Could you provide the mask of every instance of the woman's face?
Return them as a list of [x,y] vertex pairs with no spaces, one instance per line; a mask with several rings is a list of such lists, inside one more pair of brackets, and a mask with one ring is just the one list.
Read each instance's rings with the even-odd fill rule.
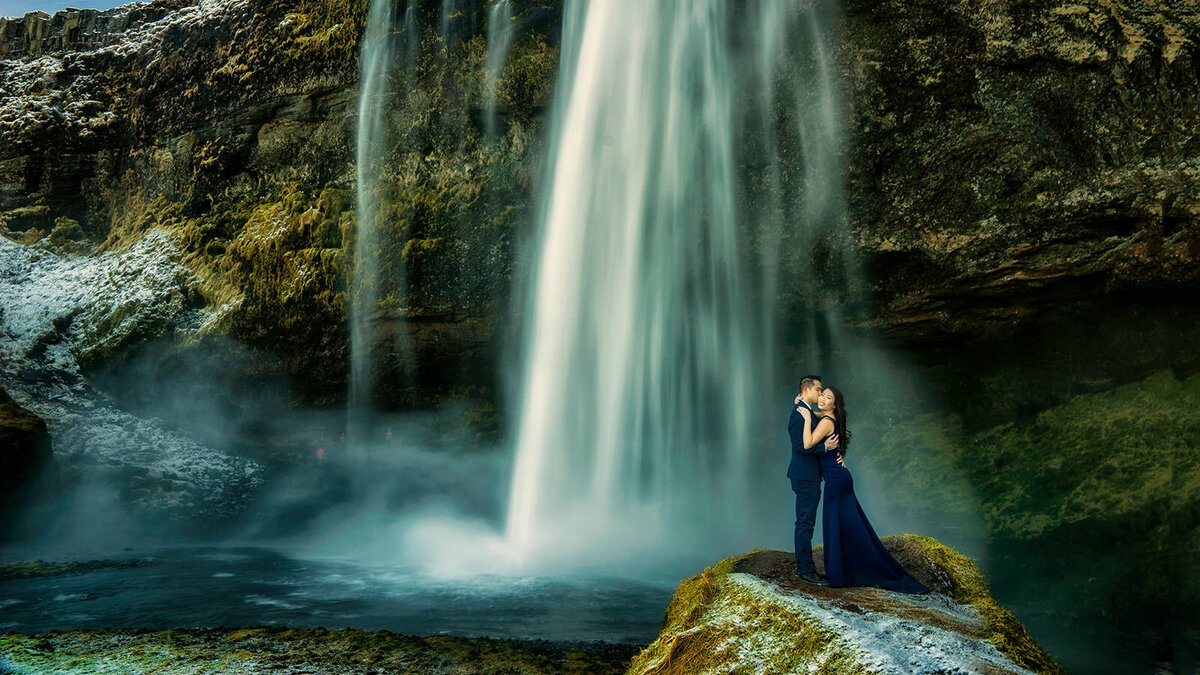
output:
[[834,410],[835,398],[831,389],[825,388],[818,397],[818,410],[831,412]]

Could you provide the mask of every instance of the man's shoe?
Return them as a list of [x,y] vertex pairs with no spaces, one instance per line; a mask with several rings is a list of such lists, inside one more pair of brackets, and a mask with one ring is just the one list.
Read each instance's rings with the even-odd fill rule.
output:
[[816,572],[809,572],[805,573],[797,573],[797,578],[806,582],[816,585],[824,586],[828,585],[827,580],[818,575]]

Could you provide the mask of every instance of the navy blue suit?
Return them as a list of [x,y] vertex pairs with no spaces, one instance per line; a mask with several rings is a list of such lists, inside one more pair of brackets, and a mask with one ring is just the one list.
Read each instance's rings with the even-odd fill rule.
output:
[[[791,458],[787,475],[791,480],[792,488],[796,496],[795,510],[796,514],[794,541],[797,573],[816,572],[812,556],[812,541],[817,510],[821,494],[821,458],[825,452],[825,444],[821,443],[805,450],[803,432],[804,419],[793,405],[789,420],[788,429],[792,447]],[[812,420],[814,427],[819,417],[813,413]],[[804,401],[798,405],[811,409]]]

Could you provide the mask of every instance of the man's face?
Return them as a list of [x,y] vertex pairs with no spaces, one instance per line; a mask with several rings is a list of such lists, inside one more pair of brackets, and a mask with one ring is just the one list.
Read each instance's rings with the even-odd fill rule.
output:
[[813,385],[802,390],[801,395],[802,399],[811,407],[816,405],[821,391],[822,391],[822,383],[819,381],[814,381]]

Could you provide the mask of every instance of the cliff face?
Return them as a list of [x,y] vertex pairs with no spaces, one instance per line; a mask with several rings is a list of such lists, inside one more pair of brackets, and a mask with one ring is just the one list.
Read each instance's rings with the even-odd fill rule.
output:
[[[848,4],[836,54],[847,86],[848,146],[847,200],[854,245],[868,285],[868,306],[851,309],[851,321],[910,345],[955,345],[963,338],[996,340],[1071,312],[1104,313],[1130,304],[1170,302],[1197,287],[1200,205],[1193,189],[1200,165],[1197,41],[1200,13],[1188,4],[1025,2]],[[219,328],[256,348],[311,401],[338,400],[346,386],[345,280],[355,229],[353,208],[357,57],[366,4],[299,0],[158,1],[104,11],[76,10],[4,21],[0,36],[5,63],[0,88],[0,221],[11,238],[84,252],[124,247],[153,227],[178,230]],[[448,37],[438,30],[440,3],[419,7],[420,48],[396,77],[387,124],[393,145],[384,178],[381,258],[407,268],[408,293],[382,302],[377,339],[383,344],[409,332],[422,355],[420,373],[377,373],[394,381],[392,405],[420,404],[459,386],[489,386],[499,349],[494,329],[508,310],[514,256],[528,218],[542,154],[542,129],[557,60],[557,8],[519,2],[512,51],[494,89],[498,113],[486,120],[486,9],[473,6],[450,19]],[[790,322],[813,311],[798,286],[785,284]],[[1160,353],[1150,367],[1178,364],[1178,357]]]
[[53,16],[42,11],[33,11],[22,17],[0,17],[0,58],[11,59],[34,58],[47,54],[93,49],[123,42],[129,32],[160,19],[171,10],[182,6],[180,2],[151,4],[146,2],[134,2],[129,4],[106,10],[84,9],[56,12]]
[[871,588],[833,588],[812,586],[794,578],[793,555],[776,551],[758,551],[723,561],[681,584],[668,607],[659,637],[633,660],[629,673],[751,672],[880,673],[902,672],[915,673],[973,672],[1002,673],[1063,673],[1062,669],[1028,634],[1020,622],[988,595],[986,575],[968,558],[925,536],[884,537],[883,542],[913,576],[931,589],[930,595],[908,595]]
[[878,312],[870,321],[905,340],[930,341],[957,335],[977,335],[1043,319],[1058,308],[1119,291],[1125,299],[1195,288],[1200,278],[1200,197],[1194,188],[1200,169],[1200,11],[1191,3],[1031,1],[942,2],[917,6],[902,2],[850,2],[840,57],[853,88],[854,114],[848,196],[856,243],[872,279]]
[[[294,376],[301,397],[314,402],[344,395],[348,352],[345,279],[354,240],[353,162],[359,47],[366,2],[222,0],[195,5],[161,1],[100,13],[70,9],[47,19],[36,14],[5,24],[5,63],[0,88],[0,227],[12,239],[78,253],[125,248],[155,227],[176,230],[185,248],[183,263],[199,273],[215,333],[228,333],[260,352],[265,369]],[[391,342],[396,331],[412,332],[422,367],[387,405],[419,403],[439,386],[490,385],[494,321],[508,294],[513,240],[525,220],[539,152],[541,109],[548,100],[556,57],[552,15],[544,8],[518,5],[509,63],[492,89],[499,110],[493,142],[481,142],[485,43],[479,32],[482,8],[453,17],[453,51],[434,29],[440,5],[421,8],[420,58],[398,76],[388,116],[392,145],[383,182],[382,259],[407,267],[410,297],[382,296],[378,341]]]

